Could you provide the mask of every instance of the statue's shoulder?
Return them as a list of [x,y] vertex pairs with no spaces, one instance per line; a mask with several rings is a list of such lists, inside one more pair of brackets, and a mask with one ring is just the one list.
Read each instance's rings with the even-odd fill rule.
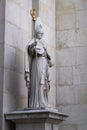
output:
[[28,42],[27,46],[32,45],[33,42],[34,44],[35,40],[34,38],[32,39]]

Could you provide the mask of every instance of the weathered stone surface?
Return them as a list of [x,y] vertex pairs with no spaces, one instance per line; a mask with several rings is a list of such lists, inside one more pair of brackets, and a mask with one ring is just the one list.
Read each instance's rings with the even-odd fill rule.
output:
[[[12,1],[8,0],[6,8],[6,20],[7,20],[14,24],[27,31],[28,33],[29,28],[28,28],[30,24],[30,30],[32,26],[30,19],[31,19],[31,17],[28,12],[22,9],[19,5]],[[13,11],[14,10],[16,11]]]
[[15,58],[16,52],[15,48],[11,47],[6,45],[5,48],[5,57],[4,62],[5,60],[4,64],[5,68],[12,69],[10,70],[15,70],[16,66],[16,63]]
[[32,1],[26,0],[25,1],[25,3],[23,0],[19,1],[21,0],[12,0],[22,8],[28,11],[29,11],[29,7],[30,9],[32,5]]
[[10,45],[10,46],[18,48],[24,51],[26,44],[28,44],[28,40],[29,42],[31,38],[29,37],[31,37],[29,32],[27,32],[24,30],[15,25],[12,24],[8,22],[7,21],[5,27],[6,27],[5,31],[6,29],[5,36],[5,40],[6,44]]
[[5,0],[0,0],[0,20],[3,20],[4,23],[5,11]]
[[[3,94],[2,94],[2,91],[0,91],[0,103],[1,105],[0,105],[0,118],[2,117],[2,111],[3,111],[2,105],[3,105]],[[0,124],[1,124],[1,121]],[[0,120],[2,120],[0,119]]]
[[5,93],[6,92],[10,93],[15,96],[20,96],[18,97],[22,96],[20,97],[26,97],[27,95],[27,88],[25,86],[24,75],[22,74],[17,73],[13,71],[7,70],[5,70],[4,77]]
[[85,0],[76,0],[76,10],[86,10],[87,8],[87,1]]
[[4,48],[2,44],[0,44],[0,67],[3,67],[4,65]]
[[87,102],[87,85],[79,85],[81,86],[76,86],[75,89],[75,97],[77,101],[78,104],[84,105],[85,104],[86,106]]
[[85,46],[86,48],[87,44],[87,28],[85,27],[86,28],[81,28],[77,29],[76,34],[76,42],[77,46]]
[[65,15],[61,15],[57,16],[57,22],[58,20],[57,24],[56,28],[57,26],[57,30],[61,30],[70,29],[75,29],[76,24],[75,23],[75,19],[76,21],[75,17],[76,19],[75,14],[67,14]]
[[80,83],[80,66],[79,65],[77,66],[73,66],[73,85],[79,85]]
[[[5,32],[5,40],[6,44],[11,45],[9,46],[17,47],[18,41],[19,39],[20,29],[16,26],[8,22],[6,22],[5,29],[6,27]],[[20,44],[21,44],[21,43],[20,42]]]
[[[48,5],[47,7],[44,3],[40,2],[39,3],[39,11],[40,9],[39,15],[44,23],[48,25],[49,25],[49,10]],[[43,14],[43,15],[42,16],[42,14]]]
[[78,47],[77,50],[77,65],[83,65],[87,64],[87,47]]
[[56,2],[57,8],[55,8],[59,11],[60,10],[66,10],[67,9],[68,10],[74,8],[75,8],[75,6],[76,0],[71,1],[73,0],[57,0]]
[[15,123],[20,125],[21,127],[21,123],[25,125],[28,123],[29,124],[33,123],[37,124],[40,123],[42,124],[43,122],[44,126],[46,122],[47,124],[49,123],[50,125],[53,124],[57,125],[68,117],[69,116],[63,113],[58,112],[58,110],[56,109],[51,108],[47,108],[45,109],[39,109],[33,110],[35,109],[31,110],[33,109],[22,109],[21,111],[21,109],[18,111],[16,111],[5,113],[5,119],[9,121],[13,121]]
[[86,68],[87,66],[85,65],[79,65],[74,67],[73,68],[73,84],[78,85],[82,84],[80,85],[84,84],[87,84],[87,73]]
[[2,129],[2,117],[0,115],[0,129]]
[[51,86],[50,91],[48,96],[50,96],[48,98],[49,104],[55,108],[56,106],[56,85],[55,87],[52,83]]
[[58,107],[59,111],[63,112],[68,114],[69,116],[66,121],[63,122],[64,126],[65,124],[70,125],[78,125],[87,124],[87,105],[69,105],[67,106],[60,106]]
[[16,49],[16,71],[20,73],[24,73],[24,52],[19,49]]
[[69,41],[75,41],[76,40],[76,36],[75,33],[76,35],[75,30],[64,30],[62,31],[57,31],[57,39],[58,43],[60,41],[65,41],[67,45],[68,40]]
[[3,44],[4,44],[4,28],[5,30],[4,25],[5,25],[4,20],[0,20],[0,43]]
[[57,59],[57,66],[69,66],[76,65],[76,58],[77,52],[76,48],[71,48],[69,49],[62,49],[58,50],[56,54],[57,56],[56,55]]
[[86,20],[87,14],[87,10],[81,10],[83,11],[78,11],[77,14],[77,27],[79,28],[83,27],[87,27],[87,18]]
[[59,125],[59,130],[77,130],[77,126],[75,125]]
[[57,87],[57,103],[58,107],[60,105],[67,105],[76,104],[75,97],[75,89],[73,87],[69,87],[65,86],[63,87]]
[[1,94],[3,90],[3,70],[4,69],[0,68],[0,90]]
[[[4,95],[3,104],[3,112],[7,112],[15,110],[17,106],[16,105],[17,101],[18,102],[16,98],[17,97],[12,94],[9,93],[11,92],[6,93],[8,92],[4,92],[3,97]],[[9,106],[9,104],[10,104],[10,105]]]
[[86,130],[87,128],[87,124],[82,124],[84,125],[79,125],[78,128],[78,130]]
[[73,82],[73,72],[72,74],[73,70],[72,72],[72,67],[57,67],[57,85],[62,86],[72,86]]

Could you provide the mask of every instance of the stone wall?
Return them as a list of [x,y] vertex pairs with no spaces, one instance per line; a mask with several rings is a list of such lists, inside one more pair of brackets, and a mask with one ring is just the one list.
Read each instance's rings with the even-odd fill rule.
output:
[[5,20],[5,0],[0,0],[0,130],[2,129],[2,121],[3,117],[2,119],[3,115],[2,113],[3,109],[3,85],[4,71],[4,39],[5,25],[4,18]]
[[64,122],[60,126],[59,130],[86,130],[87,128],[87,0],[56,0],[56,29],[57,49],[57,106],[60,111],[63,112],[67,113],[69,116],[69,118]]
[[[4,67],[3,92],[3,113],[9,112],[19,109],[17,108],[22,108],[27,107],[27,90],[24,79],[24,53],[25,47],[28,42],[31,38],[32,34],[32,21],[29,11],[32,7],[32,1],[26,0],[6,0],[5,7],[5,25],[4,46]],[[7,129],[10,130],[8,123],[3,121],[3,130]],[[0,52],[1,54],[1,50]],[[0,58],[1,60],[1,56]],[[1,101],[1,97],[0,99]]]

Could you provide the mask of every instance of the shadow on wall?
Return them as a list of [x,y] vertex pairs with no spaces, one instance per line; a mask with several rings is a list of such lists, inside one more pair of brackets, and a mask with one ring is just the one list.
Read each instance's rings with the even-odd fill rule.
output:
[[[5,66],[7,63],[6,70],[5,68],[4,79],[4,84],[5,88],[4,97],[4,112],[7,112],[15,110],[18,108],[22,108],[27,106],[27,90],[24,79],[24,73],[23,71],[24,67],[23,69],[24,65],[24,55],[23,57],[24,53],[23,52],[21,53],[22,52],[18,50],[20,49],[16,49],[15,53],[13,54],[15,55],[11,55],[11,53],[9,52],[11,56],[10,58],[9,55],[6,55],[6,60],[7,58],[9,60],[6,64],[6,62],[7,60],[5,62]],[[12,61],[11,63],[11,59],[12,59],[14,59],[14,67],[13,64],[13,60]],[[10,63],[8,64],[7,64],[8,62]],[[10,67],[11,65],[11,69]]]

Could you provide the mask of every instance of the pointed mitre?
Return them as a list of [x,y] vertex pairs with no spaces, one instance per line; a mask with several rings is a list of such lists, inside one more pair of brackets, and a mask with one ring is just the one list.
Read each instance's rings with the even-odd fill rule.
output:
[[45,33],[43,31],[43,27],[42,22],[40,18],[41,17],[37,17],[36,21],[35,22],[35,32],[38,33],[36,32]]

